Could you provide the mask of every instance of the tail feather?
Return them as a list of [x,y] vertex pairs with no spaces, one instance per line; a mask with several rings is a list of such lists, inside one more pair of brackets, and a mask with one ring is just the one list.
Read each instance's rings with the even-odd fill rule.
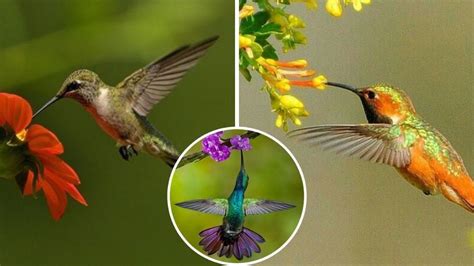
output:
[[225,256],[229,258],[233,256],[239,260],[241,260],[245,257],[250,258],[253,253],[258,253],[262,252],[258,244],[266,242],[263,237],[257,233],[249,229],[244,227],[242,231],[236,235],[229,235],[225,233],[222,226],[216,226],[202,231],[199,234],[202,238],[199,244],[207,253],[209,255],[216,254],[219,250],[218,256],[221,257]]
[[474,182],[470,176],[466,175],[467,176],[463,176],[452,178],[447,179],[445,183],[441,184],[441,191],[444,196],[448,199],[460,205],[470,212],[474,213]]
[[166,164],[172,168],[174,166],[180,155],[180,154],[173,144],[162,135],[157,133],[154,135],[150,135],[144,139],[146,151],[150,154],[154,156],[158,157],[163,160]]

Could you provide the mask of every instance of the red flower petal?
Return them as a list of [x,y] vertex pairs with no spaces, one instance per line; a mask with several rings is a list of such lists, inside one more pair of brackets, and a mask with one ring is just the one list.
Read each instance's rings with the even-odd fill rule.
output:
[[63,179],[73,184],[80,184],[79,178],[76,172],[66,163],[58,157],[53,155],[37,154],[37,156],[40,160],[44,167],[44,171],[45,171],[44,175],[52,178],[56,178]]
[[17,133],[21,132],[24,129],[30,124],[32,117],[32,111],[31,107],[27,101],[19,96],[11,94],[4,93],[0,93],[0,98],[2,98],[0,108],[0,124],[6,123]]
[[[23,194],[25,196],[32,195],[33,189],[33,183],[34,173],[30,171],[29,171],[26,183],[25,184]],[[40,178],[37,180],[35,192],[37,192],[42,188],[41,184],[41,180]]]
[[6,94],[4,93],[0,93],[0,126],[2,126],[5,122],[5,115],[6,111],[5,111],[7,107],[7,98],[8,98]]
[[45,176],[48,180],[48,182],[53,182],[57,184],[60,188],[67,192],[70,196],[81,204],[85,206],[89,206],[88,205],[86,201],[74,185],[62,179],[52,178],[49,176]]
[[52,154],[56,155],[64,152],[63,146],[56,136],[52,132],[40,125],[35,124],[29,127],[26,137],[26,141],[28,142],[28,146],[31,152],[38,154]]
[[58,221],[64,213],[67,205],[67,200],[65,191],[60,189],[57,185],[47,180],[43,180],[42,185],[45,196],[50,213],[54,220]]

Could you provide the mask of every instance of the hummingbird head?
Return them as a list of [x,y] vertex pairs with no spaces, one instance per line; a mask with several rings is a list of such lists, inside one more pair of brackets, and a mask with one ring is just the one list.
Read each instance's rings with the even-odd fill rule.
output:
[[366,116],[369,123],[384,123],[393,124],[405,118],[410,113],[414,113],[415,111],[414,107],[409,97],[403,90],[386,84],[382,84],[361,88],[357,88],[347,85],[338,83],[328,82],[327,85],[336,87],[348,90],[358,95],[363,105]]
[[84,105],[91,103],[97,93],[97,89],[102,81],[100,79],[97,74],[89,70],[78,70],[69,75],[69,76],[64,82],[57,94],[34,114],[33,118],[34,117],[51,105],[61,99],[66,98],[70,98],[75,100],[79,102]]

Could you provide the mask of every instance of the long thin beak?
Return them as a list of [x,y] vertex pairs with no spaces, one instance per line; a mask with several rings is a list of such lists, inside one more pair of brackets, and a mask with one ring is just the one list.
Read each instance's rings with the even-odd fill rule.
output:
[[359,94],[359,90],[356,88],[352,86],[344,84],[333,82],[327,82],[326,84],[330,86],[336,87],[348,90],[357,94]]
[[240,153],[241,157],[240,155],[241,161],[241,170],[245,170],[244,161],[243,152],[242,149]]
[[61,99],[63,97],[55,96],[50,100],[37,111],[36,112],[33,116],[33,118],[37,116],[40,113],[50,106],[54,103]]

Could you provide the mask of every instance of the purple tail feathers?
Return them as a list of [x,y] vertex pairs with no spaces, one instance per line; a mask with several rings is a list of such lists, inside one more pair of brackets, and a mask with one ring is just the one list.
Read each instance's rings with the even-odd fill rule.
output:
[[217,253],[219,257],[225,256],[229,259],[232,255],[239,260],[242,260],[244,256],[250,258],[253,252],[260,254],[261,250],[258,243],[263,243],[265,242],[264,238],[257,233],[249,229],[244,227],[242,231],[238,234],[233,236],[226,234],[223,230],[222,226],[216,226],[203,230],[198,234],[203,238],[199,243],[207,253],[209,255]]

